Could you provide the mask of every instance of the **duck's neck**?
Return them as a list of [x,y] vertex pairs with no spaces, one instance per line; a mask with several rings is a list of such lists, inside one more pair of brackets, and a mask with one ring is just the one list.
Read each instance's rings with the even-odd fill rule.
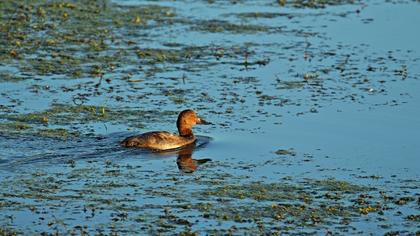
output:
[[185,137],[194,137],[194,135],[191,128],[184,127],[180,126],[179,128],[178,126],[178,129],[180,136]]

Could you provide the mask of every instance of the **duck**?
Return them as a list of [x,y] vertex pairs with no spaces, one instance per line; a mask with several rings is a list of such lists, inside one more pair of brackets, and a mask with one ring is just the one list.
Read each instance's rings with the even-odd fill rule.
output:
[[123,140],[120,144],[124,147],[133,147],[154,150],[161,151],[181,148],[196,143],[196,138],[193,133],[192,129],[194,125],[201,124],[207,125],[211,123],[198,116],[196,112],[190,109],[188,109],[180,112],[178,116],[177,123],[178,134],[173,133],[165,131],[156,131],[148,132],[138,135],[129,137]]

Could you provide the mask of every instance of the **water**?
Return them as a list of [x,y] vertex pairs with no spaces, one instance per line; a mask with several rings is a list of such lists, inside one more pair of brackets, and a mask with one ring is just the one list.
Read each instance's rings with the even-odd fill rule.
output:
[[[220,234],[268,234],[272,233],[305,234],[381,234],[398,232],[404,235],[414,235],[419,232],[419,133],[419,52],[417,24],[420,5],[414,1],[343,3],[339,1],[321,8],[301,7],[298,0],[283,7],[272,1],[158,1],[119,1],[109,2],[102,14],[88,13],[100,19],[96,31],[89,31],[91,22],[76,10],[82,6],[42,6],[57,17],[56,29],[44,33],[56,41],[36,51],[28,40],[20,39],[22,46],[13,37],[2,50],[10,54],[0,60],[0,100],[0,146],[3,151],[0,155],[0,232],[80,234],[171,234],[175,233]],[[196,148],[183,152],[158,153],[119,147],[118,142],[131,134],[155,130],[175,131],[176,114],[185,107],[194,109],[214,125],[194,127],[195,133],[200,135]],[[52,62],[32,62],[30,58],[43,58],[52,55]],[[78,34],[69,39],[60,37],[75,28]],[[45,68],[45,64],[66,59],[65,63]],[[77,16],[89,27],[78,29]],[[10,53],[14,48],[21,57],[13,57]],[[87,5],[93,9],[100,9],[95,5]],[[64,17],[63,12],[69,12],[69,18]],[[0,5],[4,12],[8,5]]]

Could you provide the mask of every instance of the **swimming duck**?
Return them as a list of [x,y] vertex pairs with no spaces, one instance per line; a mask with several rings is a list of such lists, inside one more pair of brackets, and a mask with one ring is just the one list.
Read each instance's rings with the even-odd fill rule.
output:
[[197,140],[192,131],[192,127],[197,124],[210,124],[210,123],[201,118],[192,110],[188,109],[181,112],[178,117],[177,122],[177,127],[180,135],[172,133],[165,131],[156,131],[144,133],[136,136],[132,136],[127,138],[121,142],[121,145],[127,147],[134,147],[150,149],[155,150],[167,150],[179,148],[193,143]]

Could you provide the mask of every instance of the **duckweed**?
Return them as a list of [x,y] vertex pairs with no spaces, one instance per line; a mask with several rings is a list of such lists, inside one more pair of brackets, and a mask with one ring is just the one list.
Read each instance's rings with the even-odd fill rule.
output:
[[288,5],[292,5],[293,7],[302,8],[325,8],[326,6],[333,5],[353,4],[360,2],[357,0],[278,0],[278,2],[281,6]]
[[[382,211],[394,212],[399,209],[385,208],[386,200],[374,193],[378,190],[335,179],[307,179],[300,184],[286,180],[269,183],[262,181],[250,182],[239,177],[241,184],[231,184],[232,179],[224,179],[221,175],[215,179],[205,173],[199,176],[200,180],[190,182],[189,177],[173,179],[171,172],[161,175],[156,175],[151,172],[142,171],[142,167],[120,165],[110,162],[92,161],[61,168],[54,172],[29,172],[17,178],[8,178],[0,181],[1,190],[0,195],[4,200],[0,206],[3,211],[18,212],[38,215],[40,206],[47,209],[64,207],[72,212],[71,215],[86,215],[86,233],[92,232],[97,225],[94,219],[99,216],[104,219],[108,217],[110,222],[129,225],[140,223],[140,227],[130,228],[128,232],[133,233],[146,232],[172,232],[176,230],[182,232],[188,226],[187,232],[194,233],[213,232],[210,228],[197,227],[196,222],[227,222],[234,224],[237,232],[255,232],[266,233],[280,230],[292,233],[304,227],[311,232],[315,232],[321,228],[328,229],[329,225],[339,224],[344,233],[352,230],[351,222],[359,217]],[[146,199],[163,197],[169,200],[159,203],[149,204]],[[164,183],[166,178],[176,183],[176,187],[171,187]],[[139,185],[137,180],[150,181],[155,185]],[[405,218],[409,221],[418,221],[417,215],[410,215]],[[47,210],[43,215],[50,220],[54,211]],[[265,225],[264,228],[249,228],[249,224]],[[115,197],[117,192],[125,192],[124,197]],[[333,193],[342,195],[340,197],[330,197]],[[214,172],[214,166],[204,172]],[[212,178],[219,181],[217,185],[213,184]],[[408,207],[416,207],[414,203]],[[56,222],[62,220],[55,217]]]
[[280,149],[276,151],[275,150],[275,154],[280,155],[285,155],[296,156],[296,151],[295,153],[294,149],[287,149],[289,150],[284,149]]
[[202,22],[198,25],[193,27],[192,29],[202,31],[214,33],[223,32],[238,33],[236,34],[243,33],[251,33],[266,32],[276,30],[271,28],[264,26],[259,25],[237,24],[230,23],[226,21],[214,20],[210,21],[206,21]]
[[[7,120],[8,122],[0,125],[0,132],[7,134],[19,133],[22,134],[28,133],[35,134],[45,137],[60,137],[65,138],[78,136],[82,133],[78,130],[70,130],[67,128],[44,128],[45,125],[63,126],[64,127],[74,124],[85,124],[99,122],[117,122],[124,120],[131,123],[133,127],[142,127],[142,122],[151,122],[163,119],[175,119],[177,112],[167,111],[163,111],[160,113],[143,110],[129,110],[123,109],[119,110],[115,110],[101,106],[54,104],[48,109],[42,112],[37,112],[26,114],[0,114],[0,119]],[[85,135],[89,132],[85,131]]]

